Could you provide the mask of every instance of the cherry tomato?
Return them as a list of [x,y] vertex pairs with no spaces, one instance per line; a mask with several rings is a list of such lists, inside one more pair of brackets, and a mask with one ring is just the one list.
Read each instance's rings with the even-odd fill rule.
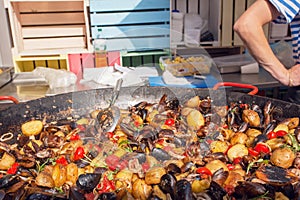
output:
[[166,118],[165,125],[171,126],[175,124],[175,120],[172,118],[168,118],[167,120]]
[[282,137],[288,134],[286,131],[282,130],[280,130],[276,131],[277,138],[278,137]]
[[266,153],[266,154],[270,153],[270,149],[266,144],[262,143],[258,143],[254,148],[254,150],[260,153]]
[[68,165],[68,162],[64,156],[62,156],[56,160],[56,163],[61,164],[65,166]]
[[17,171],[19,166],[19,162],[18,164],[17,162],[13,164],[7,171],[8,174],[16,174]]
[[200,167],[196,169],[196,173],[203,175],[207,175],[211,176],[212,174],[212,172],[206,167]]
[[234,164],[238,164],[242,161],[242,157],[237,157],[233,159],[233,162]]
[[79,140],[80,139],[80,135],[78,134],[72,134],[70,138],[71,141]]
[[232,170],[236,167],[235,166],[229,163],[228,165],[227,163],[227,166],[228,170]]
[[81,159],[84,158],[84,153],[85,155],[84,148],[82,147],[77,147],[77,149],[75,150],[73,159],[76,161]]
[[98,184],[99,193],[101,193],[113,191],[115,190],[115,183],[112,181],[108,179],[106,175],[105,174],[100,184]]
[[248,150],[249,154],[255,157],[259,155],[259,152],[250,147],[249,149],[248,147]]
[[271,132],[268,133],[267,136],[268,139],[272,139],[277,137],[278,136],[276,132],[271,131]]

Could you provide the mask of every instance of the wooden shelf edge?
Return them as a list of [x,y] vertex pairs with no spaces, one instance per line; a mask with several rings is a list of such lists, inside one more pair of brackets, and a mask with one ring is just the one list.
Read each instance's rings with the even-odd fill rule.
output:
[[73,2],[77,1],[84,2],[84,0],[8,0],[11,2]]

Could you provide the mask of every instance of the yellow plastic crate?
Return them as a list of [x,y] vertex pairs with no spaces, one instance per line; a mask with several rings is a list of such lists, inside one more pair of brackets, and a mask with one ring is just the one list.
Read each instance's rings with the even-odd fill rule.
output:
[[28,72],[32,71],[37,67],[47,67],[57,69],[62,69],[69,70],[68,61],[68,59],[67,55],[63,54],[59,55],[55,55],[39,56],[26,56],[18,57],[14,59],[15,67],[15,72]]

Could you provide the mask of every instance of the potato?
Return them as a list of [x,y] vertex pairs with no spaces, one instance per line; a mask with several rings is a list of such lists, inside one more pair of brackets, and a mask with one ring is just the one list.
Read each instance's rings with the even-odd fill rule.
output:
[[228,171],[227,165],[223,162],[219,160],[215,160],[211,161],[204,166],[206,167],[210,170],[212,174],[216,172],[218,170],[222,168],[225,170],[223,171]]
[[116,184],[116,189],[118,189],[123,188],[123,187],[127,188],[128,191],[131,192],[131,191],[127,186],[128,183],[131,183],[133,175],[133,172],[127,169],[124,169],[122,170],[117,173],[115,177],[116,182],[115,186]]
[[51,175],[45,172],[42,172],[38,174],[35,180],[35,182],[38,186],[52,188],[55,186],[54,181]]
[[284,124],[278,124],[273,131],[276,132],[280,130],[284,131],[288,133],[289,131],[288,125]]
[[60,187],[66,182],[67,178],[67,168],[64,166],[60,164],[56,164],[53,169],[52,175],[52,179],[53,177],[55,187]]
[[260,124],[260,118],[258,114],[258,113],[253,110],[243,110],[242,117],[243,121],[250,124],[250,126],[258,127]]
[[194,179],[196,180],[193,180],[191,187],[192,185],[192,191],[195,193],[203,192],[207,189],[209,188],[210,184],[209,180],[208,179],[204,179],[200,180]]
[[232,145],[239,144],[245,144],[248,139],[248,136],[244,133],[240,132],[236,132],[238,133],[235,133],[233,137],[231,138],[230,142]]
[[239,173],[233,171],[229,171],[229,174],[227,178],[224,183],[224,185],[228,185],[236,187],[238,184],[238,182],[243,181],[244,181],[244,180],[243,176]]
[[153,184],[157,184],[160,183],[160,180],[163,175],[166,174],[166,170],[162,167],[152,167],[151,169],[146,172],[145,177],[145,183],[149,185]]
[[14,164],[16,160],[14,156],[6,152],[5,152],[2,157],[0,161],[0,170],[7,170]]
[[192,108],[195,108],[199,107],[200,103],[200,99],[199,96],[194,96],[194,97],[188,100],[185,104],[185,106]]
[[229,146],[229,145],[226,141],[222,141],[216,140],[218,141],[213,141],[210,145],[210,149],[212,152],[213,153],[221,152],[224,153],[226,152]]
[[152,189],[151,185],[146,184],[145,182],[146,181],[142,179],[138,179],[134,181],[132,188],[132,194],[135,199],[144,200],[146,200],[150,194],[152,190]]
[[271,155],[270,160],[274,165],[284,168],[288,168],[292,166],[293,163],[295,158],[296,158],[295,153],[289,148],[285,147],[283,148],[279,148],[275,149]]
[[289,118],[284,120],[279,124],[285,124],[287,125],[289,129],[293,129],[299,126],[299,117],[295,117],[293,118]]
[[67,172],[67,181],[71,182],[74,186],[75,185],[78,177],[78,168],[76,164],[75,163],[71,163],[66,166],[67,170],[66,168]]
[[192,111],[195,109],[188,107],[184,107],[183,109],[182,107],[181,114],[181,115],[186,116]]
[[153,187],[153,191],[152,194],[158,197],[162,200],[167,200],[168,198],[166,194],[160,189],[158,185],[154,185]]
[[242,157],[246,155],[248,155],[248,151],[247,147],[243,144],[237,144],[233,146],[228,150],[227,154],[229,159],[232,161],[236,158],[238,157]]
[[22,123],[21,129],[23,134],[26,136],[38,135],[42,130],[43,129],[43,125],[42,121],[38,120],[33,120],[28,122],[27,122],[23,124]]
[[200,129],[201,127],[205,125],[205,120],[203,116],[200,112],[201,111],[196,110],[192,110],[187,116],[186,120],[188,125],[191,129],[196,130]]

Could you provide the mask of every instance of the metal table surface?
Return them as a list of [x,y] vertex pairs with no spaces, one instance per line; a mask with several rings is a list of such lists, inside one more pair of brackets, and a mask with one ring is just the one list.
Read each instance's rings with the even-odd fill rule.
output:
[[223,81],[226,82],[232,82],[249,84],[257,86],[259,89],[268,88],[276,88],[282,86],[282,84],[277,80],[271,76],[269,72],[268,72],[264,69],[260,67],[259,72],[258,74],[244,74],[236,73],[222,74],[221,76]]
[[[27,85],[21,85],[11,82],[6,85],[0,89],[0,96],[13,96],[21,102],[23,102],[43,97],[58,94],[70,92],[100,88],[100,86],[94,82],[86,82],[88,83],[77,82],[76,84],[69,87],[65,88],[50,89],[47,84],[42,82],[38,82]],[[218,74],[216,78],[220,81],[227,82],[245,83],[257,86],[260,89],[270,88],[274,90],[278,89],[282,85],[275,79],[265,70],[262,68],[260,68],[260,72],[257,74],[242,74],[238,73],[222,74]],[[11,102],[1,101],[0,104],[0,110],[6,107],[11,105]]]

